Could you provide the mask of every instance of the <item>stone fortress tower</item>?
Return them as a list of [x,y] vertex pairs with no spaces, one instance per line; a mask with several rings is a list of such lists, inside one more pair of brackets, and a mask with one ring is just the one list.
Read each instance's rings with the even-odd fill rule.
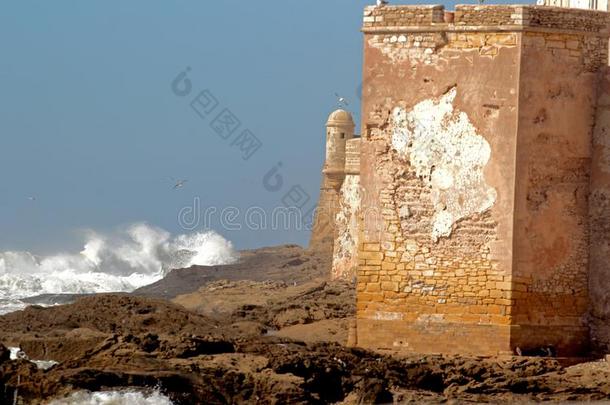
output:
[[326,124],[325,162],[322,172],[322,177],[319,201],[310,244],[311,248],[328,257],[329,262],[333,263],[332,278],[350,280],[355,277],[357,264],[356,252],[357,222],[356,210],[360,200],[359,195],[359,148],[360,138],[354,135],[355,124],[351,113],[342,109],[338,109],[330,114]]
[[533,5],[464,5],[449,13],[441,6],[398,6],[366,7],[364,14],[364,53],[361,138],[351,138],[351,119],[343,111],[331,114],[319,211],[311,242],[333,252],[333,278],[349,278],[357,272],[357,301],[356,346],[427,353],[507,354],[552,346],[559,356],[576,356],[592,350],[610,353],[610,75],[608,64],[610,13]]

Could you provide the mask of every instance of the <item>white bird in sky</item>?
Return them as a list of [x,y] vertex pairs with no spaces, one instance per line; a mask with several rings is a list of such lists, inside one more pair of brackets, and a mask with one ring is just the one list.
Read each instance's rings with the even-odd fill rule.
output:
[[179,180],[175,180],[174,179],[175,183],[173,187],[174,190],[178,189],[183,187],[188,180],[184,179],[177,179]]
[[380,7],[388,4],[388,0],[377,0],[376,3],[378,7]]
[[338,104],[341,106],[348,106],[349,104],[349,103],[346,98],[341,96],[337,93],[335,93],[336,98],[337,96]]
[[30,196],[26,198],[30,201],[36,201],[36,197],[32,196]]

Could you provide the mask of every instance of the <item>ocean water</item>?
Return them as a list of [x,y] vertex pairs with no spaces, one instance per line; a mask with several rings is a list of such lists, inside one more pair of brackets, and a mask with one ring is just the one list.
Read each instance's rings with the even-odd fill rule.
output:
[[164,396],[158,391],[147,393],[130,390],[128,391],[89,392],[77,392],[65,398],[49,402],[48,405],[172,405],[170,399]]
[[83,248],[80,252],[55,254],[41,257],[26,251],[12,251],[0,252],[0,315],[22,309],[27,305],[20,299],[45,294],[79,294],[113,292],[129,292],[159,280],[172,269],[187,267],[194,265],[217,265],[234,263],[239,257],[231,243],[215,232],[209,231],[173,236],[163,229],[145,224],[134,224],[111,234],[89,232],[83,243]]
[[9,347],[10,355],[10,359],[13,360],[22,359],[26,359],[36,365],[38,369],[44,370],[48,370],[54,366],[60,364],[56,361],[52,360],[37,360],[29,359],[26,352],[25,354],[19,347]]

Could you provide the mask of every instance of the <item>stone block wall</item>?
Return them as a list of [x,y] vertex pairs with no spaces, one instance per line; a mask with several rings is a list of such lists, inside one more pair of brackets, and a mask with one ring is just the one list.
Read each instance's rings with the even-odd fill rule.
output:
[[444,7],[441,5],[404,6],[398,5],[389,7],[379,7],[371,6],[366,8],[364,14],[363,25],[365,28],[378,27],[392,27],[408,25],[426,25],[434,23],[442,23],[444,20]]
[[[515,266],[513,270],[514,293],[513,324],[524,325],[520,332],[512,334],[514,346],[524,346],[535,340],[543,344],[548,339],[548,327],[571,331],[564,334],[575,336],[572,350],[570,341],[555,342],[556,346],[568,352],[587,349],[587,320],[585,316],[589,305],[589,290],[588,283],[590,238],[589,205],[591,166],[591,146],[600,69],[608,63],[607,40],[585,32],[525,32],[522,36],[519,112],[519,128],[515,215]],[[575,13],[575,18],[580,18],[580,13]]]
[[337,230],[333,246],[333,257],[331,273],[331,279],[351,281],[355,280],[358,263],[357,253],[358,245],[361,192],[360,185],[360,137],[346,141],[345,160],[345,171],[346,175],[340,190],[339,205],[335,219]]
[[[346,174],[347,143],[354,137],[354,125],[353,118],[350,113],[342,109],[338,109],[330,114],[326,124],[325,161],[323,166],[319,200],[316,208],[310,241],[309,249],[327,260],[329,264],[333,263],[335,251],[335,243],[343,229],[339,229],[337,218],[346,203],[342,189]],[[350,148],[350,160],[353,165],[353,148]]]
[[497,30],[500,26],[502,31],[513,30],[518,31],[529,28],[541,28],[556,29],[566,32],[572,31],[606,35],[610,18],[610,14],[592,10],[557,7],[539,7],[528,5],[456,5],[452,24],[445,23],[445,11],[442,5],[394,5],[384,7],[368,6],[364,12],[363,27],[365,31],[399,29],[403,27],[417,27],[421,32],[431,28],[442,31],[445,26],[454,25],[449,29],[460,30]]
[[457,5],[455,12],[455,25],[460,26],[468,25],[473,26],[479,26],[486,25],[490,26],[499,25],[520,25],[528,22],[524,14],[524,6],[500,5],[489,6],[481,5]]
[[309,249],[324,258],[328,263],[332,263],[334,252],[334,243],[337,233],[337,229],[335,217],[340,205],[341,198],[339,190],[336,189],[335,182],[329,179],[326,175],[322,175],[320,192],[313,223],[309,245]]
[[360,346],[424,352],[454,352],[484,354],[510,353],[518,347],[524,349],[552,345],[563,355],[575,355],[587,349],[588,329],[585,321],[589,304],[588,267],[590,231],[588,205],[592,134],[597,94],[597,76],[607,60],[607,34],[599,28],[608,25],[608,13],[529,6],[457,6],[454,23],[444,23],[440,6],[387,6],[366,8],[364,21],[365,45],[360,182],[363,188],[359,242],[357,339]]
[[609,27],[610,17],[609,13],[592,10],[556,7],[530,7],[524,8],[524,17],[530,27],[538,27],[553,28],[565,32],[571,31],[591,33],[595,35],[607,36]]
[[590,226],[589,292],[590,300],[590,311],[588,320],[591,331],[591,340],[592,348],[599,354],[610,354],[610,204],[610,69],[607,67],[602,70],[602,76],[598,84],[598,90],[596,117],[596,124],[593,131],[591,177],[591,189],[589,194]]
[[356,275],[358,264],[358,258],[357,254],[358,246],[358,233],[361,195],[360,192],[360,176],[357,174],[347,174],[340,191],[340,204],[335,217],[335,222],[337,229],[334,245],[331,279],[338,280],[354,281]]
[[346,141],[346,157],[345,170],[347,174],[359,175],[360,171],[360,138],[356,138]]

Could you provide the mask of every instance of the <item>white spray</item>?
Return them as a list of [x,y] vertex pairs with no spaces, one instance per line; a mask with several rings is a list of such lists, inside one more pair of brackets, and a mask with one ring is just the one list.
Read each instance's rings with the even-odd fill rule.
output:
[[236,261],[238,256],[231,243],[212,231],[172,237],[167,231],[144,224],[136,224],[109,235],[105,235],[94,232],[89,233],[83,250],[79,253],[69,253],[38,257],[28,252],[0,252],[0,301],[0,313],[18,309],[23,306],[18,300],[22,298],[42,294],[120,292],[127,292],[159,280],[171,269],[186,267],[193,265],[214,265],[229,264]]

